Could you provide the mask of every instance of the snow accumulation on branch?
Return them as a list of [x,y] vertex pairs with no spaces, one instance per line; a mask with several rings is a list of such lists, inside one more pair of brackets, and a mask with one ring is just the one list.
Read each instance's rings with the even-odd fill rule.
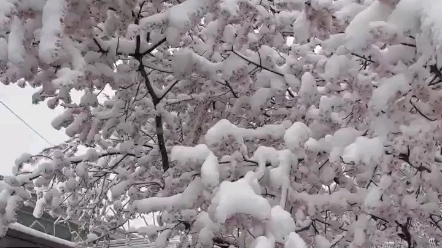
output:
[[65,219],[75,219],[88,234],[83,245],[108,242],[116,231],[137,239],[144,238],[158,247],[165,247],[174,239],[184,247],[262,248],[347,247],[357,248],[378,247],[393,243],[398,246],[412,248],[442,245],[440,201],[442,194],[442,49],[441,1],[435,0],[297,0],[260,1],[252,0],[123,0],[2,0],[0,4],[0,81],[6,85],[13,84],[37,89],[31,102],[60,110],[61,114],[51,122],[53,128],[64,131],[70,138],[66,143],[48,148],[37,154],[24,154],[16,160],[11,176],[6,176],[0,184],[0,236],[16,222],[16,211],[22,204],[36,199],[34,216],[66,212]]

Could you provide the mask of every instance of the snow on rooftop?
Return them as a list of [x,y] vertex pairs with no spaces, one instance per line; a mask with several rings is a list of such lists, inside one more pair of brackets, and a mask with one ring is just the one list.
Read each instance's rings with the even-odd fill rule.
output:
[[18,231],[37,237],[56,243],[70,247],[75,247],[75,243],[65,240],[56,237],[42,232],[36,230],[18,223],[13,223],[9,225],[9,228]]
[[[151,248],[149,247],[155,248],[155,242],[148,241],[147,239],[143,238],[138,238],[140,239],[136,239],[126,240],[127,239],[113,240],[111,241],[107,244],[109,248],[121,248],[125,247],[136,248]],[[174,239],[169,241],[167,248],[174,248],[179,247],[180,243],[179,239]],[[105,244],[101,242],[100,244]]]

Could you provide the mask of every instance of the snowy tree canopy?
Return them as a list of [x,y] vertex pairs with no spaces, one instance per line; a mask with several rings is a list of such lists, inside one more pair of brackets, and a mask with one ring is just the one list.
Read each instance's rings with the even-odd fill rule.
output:
[[[37,89],[31,101],[53,108],[64,108],[64,113],[52,121],[54,129],[62,129],[72,140],[34,155],[26,154],[17,159],[13,174],[0,183],[0,225],[2,235],[15,220],[16,207],[36,193],[37,201],[34,214],[66,212],[68,218],[78,220],[90,232],[87,241],[92,243],[108,239],[111,233],[123,228],[129,233],[148,237],[159,247],[165,247],[171,238],[180,238],[182,247],[294,248],[371,247],[394,243],[403,247],[427,247],[433,244],[442,245],[440,199],[442,192],[442,45],[442,2],[436,0],[141,0],[1,0],[0,5],[0,82]],[[127,221],[153,215],[157,217],[156,225],[128,227]],[[82,93],[80,101],[71,100],[74,90]],[[87,147],[85,154],[77,154],[79,146]]]

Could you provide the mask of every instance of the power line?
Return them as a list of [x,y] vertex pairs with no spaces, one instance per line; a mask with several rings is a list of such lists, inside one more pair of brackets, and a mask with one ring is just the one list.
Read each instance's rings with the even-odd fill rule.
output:
[[0,103],[14,115],[22,122],[28,127],[41,138],[45,141],[50,145],[54,145],[45,138],[36,130],[31,126],[17,114],[10,108],[1,100],[0,99]]

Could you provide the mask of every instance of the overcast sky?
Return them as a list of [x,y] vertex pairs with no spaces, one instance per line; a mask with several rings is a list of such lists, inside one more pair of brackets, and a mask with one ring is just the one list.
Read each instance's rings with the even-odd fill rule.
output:
[[[22,89],[14,85],[5,86],[0,82],[0,100],[6,104],[11,109],[50,142],[54,144],[60,143],[68,139],[63,130],[59,131],[52,128],[51,123],[52,119],[62,112],[62,109],[50,110],[44,102],[33,106],[31,98],[36,89],[29,87]],[[4,107],[0,103],[0,155],[1,159],[0,166],[0,174],[5,175],[11,175],[11,169],[14,164],[15,159],[23,153],[26,152],[31,154],[36,153],[49,146],[47,142],[41,138]]]

